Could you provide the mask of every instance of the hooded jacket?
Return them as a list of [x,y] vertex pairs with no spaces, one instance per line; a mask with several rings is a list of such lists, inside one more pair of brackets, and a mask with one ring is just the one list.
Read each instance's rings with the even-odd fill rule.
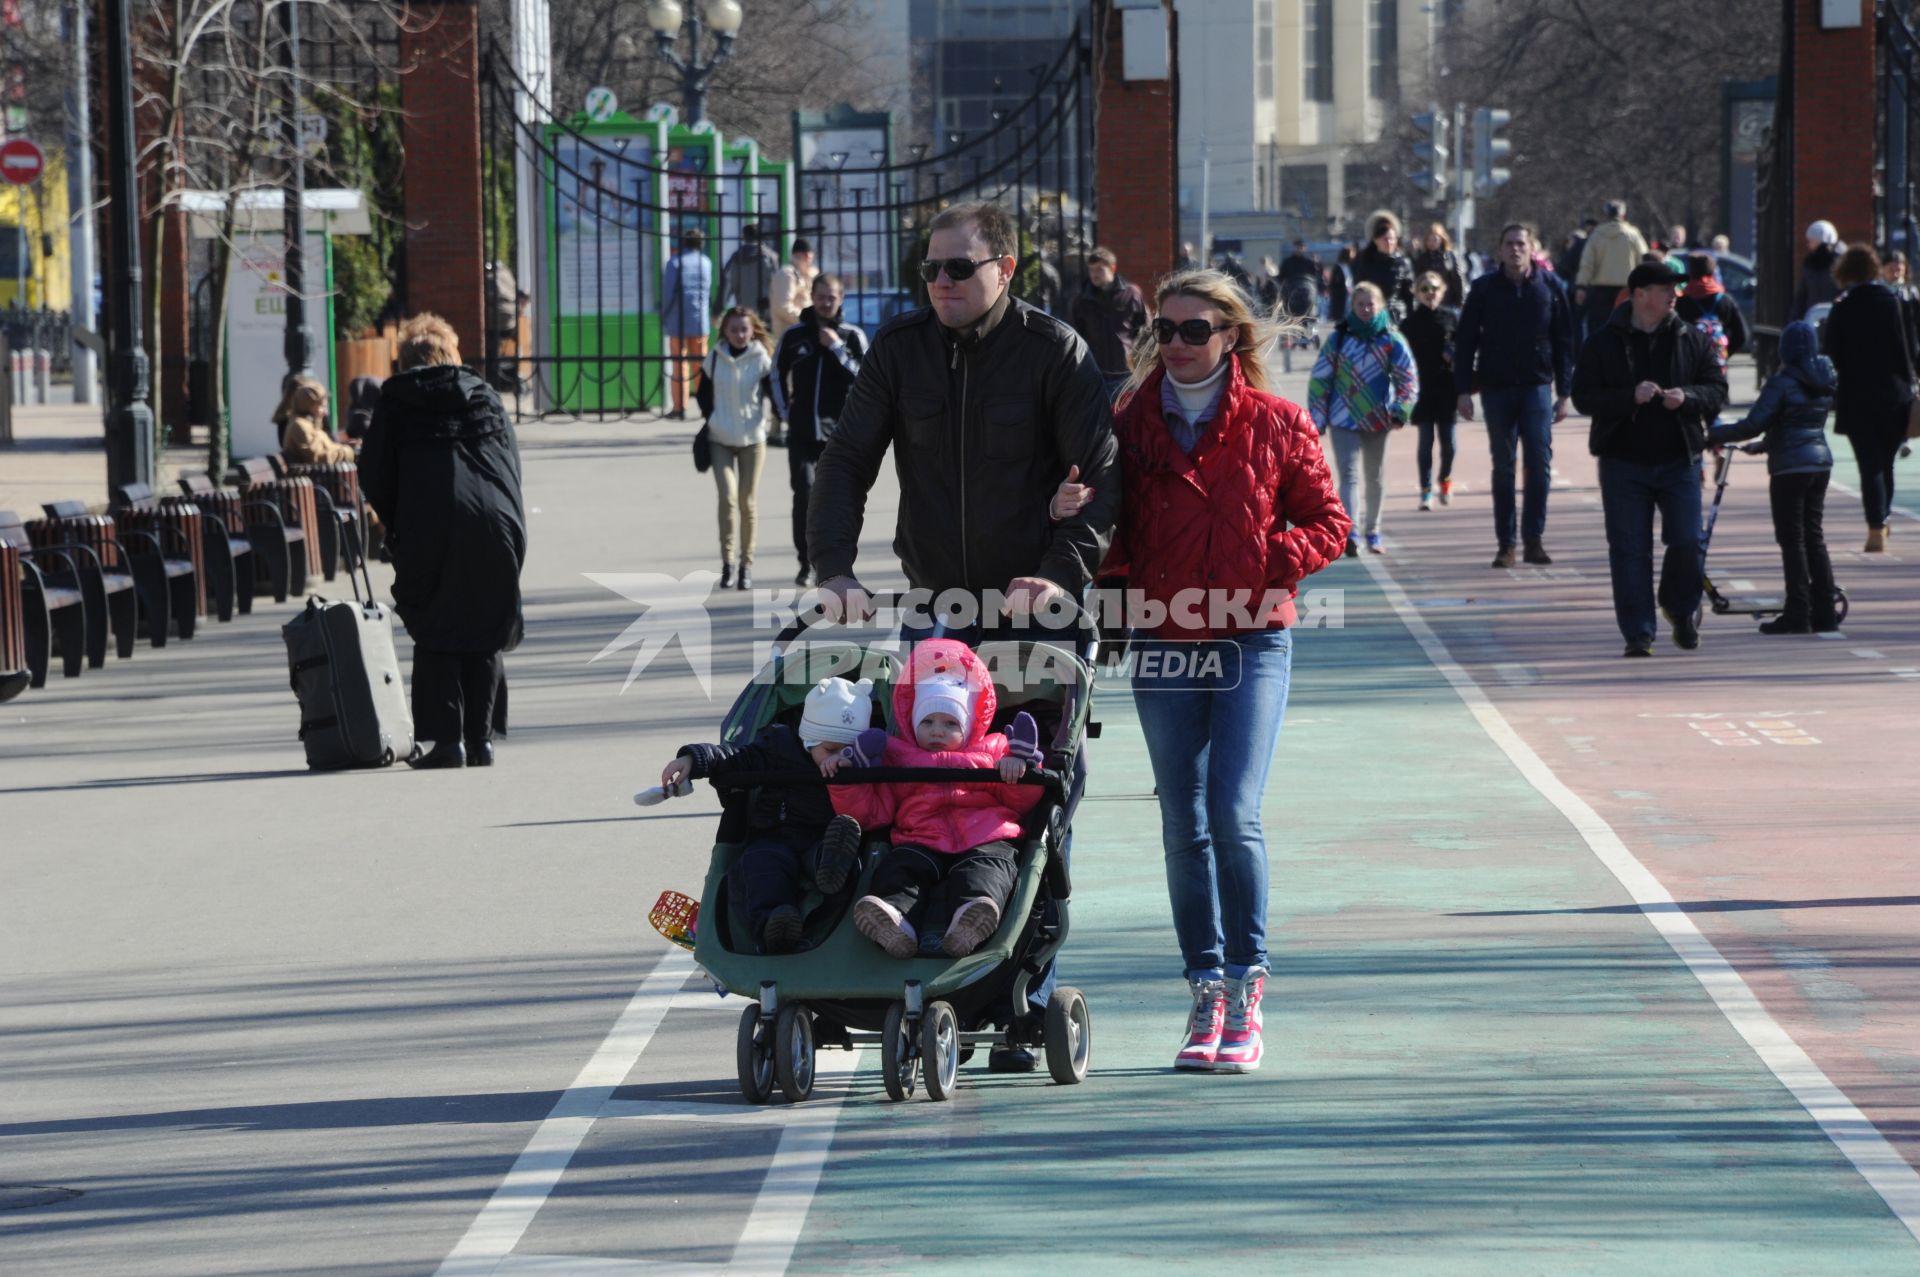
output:
[[1850,435],[1858,423],[1868,423],[1868,429],[1905,429],[1905,420],[1897,415],[1913,398],[1914,371],[1906,341],[1906,330],[1898,296],[1882,282],[1872,281],[1849,288],[1832,307],[1822,332],[1822,345],[1833,361],[1838,377],[1836,394],[1837,432]]
[[1422,389],[1414,357],[1406,339],[1391,323],[1377,336],[1363,336],[1351,331],[1352,316],[1336,325],[1316,360],[1308,386],[1308,409],[1314,423],[1321,429],[1336,428],[1368,433],[1383,432],[1410,421]]
[[724,339],[716,344],[702,360],[703,380],[696,395],[712,441],[730,448],[752,448],[766,439],[765,402],[773,360],[765,345],[753,339],[737,355]]
[[1826,422],[1833,407],[1837,377],[1832,362],[1818,352],[1817,337],[1811,325],[1798,320],[1784,328],[1780,342],[1781,369],[1769,379],[1745,420],[1714,426],[1707,435],[1710,444],[1730,443],[1764,436],[1762,451],[1766,452],[1770,476],[1829,471],[1834,461],[1826,437]]
[[[1102,572],[1128,577],[1128,588],[1168,611],[1164,623],[1149,627],[1159,639],[1200,640],[1294,624],[1297,585],[1338,557],[1351,527],[1311,420],[1298,405],[1248,387],[1235,355],[1216,410],[1190,456],[1171,436],[1162,406],[1163,369],[1157,369],[1120,407],[1116,420],[1125,493],[1122,524]],[[1248,613],[1245,624],[1208,614],[1215,601]],[[1197,612],[1175,606],[1193,589],[1205,593]]]
[[[1104,555],[1120,502],[1111,410],[1105,382],[1083,341],[1068,325],[1004,295],[980,322],[964,332],[948,329],[929,307],[895,319],[881,327],[816,472],[808,523],[808,545],[819,580],[853,573],[867,498],[890,448],[901,490],[894,548],[911,586],[924,589],[1003,590],[1015,577],[1043,576],[1077,597]],[[1053,523],[1048,504],[1073,464],[1096,495],[1073,519]]]
[[[892,686],[894,734],[888,736],[882,767],[996,768],[1009,751],[1006,735],[988,730],[998,705],[988,669],[967,645],[951,639],[932,639],[917,644]],[[1041,787],[970,779],[950,784],[915,782],[835,785],[830,791],[837,810],[858,820],[863,830],[892,825],[891,842],[954,855],[996,840],[1021,838],[1021,818],[1045,796]],[[964,678],[973,703],[967,739],[959,750],[936,752],[921,749],[912,738],[917,683],[939,676]]]
[[1370,243],[1356,255],[1353,265],[1354,283],[1372,283],[1382,292],[1395,325],[1406,317],[1414,303],[1413,290],[1415,275],[1412,262],[1403,254],[1385,254]]
[[[1591,417],[1588,448],[1596,456],[1634,461],[1696,459],[1706,444],[1706,425],[1723,409],[1729,388],[1705,335],[1670,312],[1650,335],[1650,347],[1644,360],[1638,356],[1630,305],[1618,308],[1605,324],[1591,335],[1582,349],[1573,380],[1572,397],[1576,410]],[[1678,411],[1667,410],[1658,397],[1645,404],[1635,403],[1635,388],[1641,380],[1684,391],[1684,401]]]
[[491,653],[515,647],[522,631],[519,577],[527,548],[527,529],[521,490],[521,465],[514,433],[496,392],[468,370],[454,365],[429,365],[387,379],[360,457],[362,491],[385,525],[395,567],[393,594],[397,611],[418,646],[448,653]]

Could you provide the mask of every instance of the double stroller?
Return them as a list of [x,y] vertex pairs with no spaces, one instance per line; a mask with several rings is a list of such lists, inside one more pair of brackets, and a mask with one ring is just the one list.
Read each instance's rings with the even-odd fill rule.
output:
[[[754,1001],[740,1016],[735,1050],[739,1085],[749,1103],[767,1103],[776,1089],[790,1102],[804,1102],[814,1090],[816,1050],[879,1046],[886,1094],[896,1101],[911,1097],[922,1080],[930,1100],[946,1100],[956,1090],[959,1068],[979,1047],[1041,1047],[1052,1079],[1066,1085],[1084,1080],[1090,1059],[1091,1029],[1086,999],[1076,988],[1056,986],[1043,1014],[1029,1006],[1029,990],[1067,939],[1070,883],[1063,847],[1068,827],[1068,780],[1088,725],[1093,676],[1081,656],[1048,643],[1024,641],[982,644],[977,653],[992,674],[999,702],[994,731],[1024,709],[1040,724],[1045,764],[1022,779],[1047,791],[1027,817],[1017,847],[1018,878],[996,934],[967,957],[891,958],[855,930],[850,913],[889,846],[886,829],[863,830],[858,870],[839,894],[806,896],[801,946],[796,952],[763,955],[729,894],[729,871],[743,850],[752,789],[761,784],[840,784],[987,779],[991,771],[896,768],[843,769],[833,780],[774,773],[738,775],[718,786],[724,809],[700,901],[694,957],[720,987]],[[902,667],[894,652],[847,642],[803,641],[805,620],[783,633],[770,662],[742,691],[723,722],[722,741],[743,744],[775,720],[798,724],[807,692],[825,676],[873,679],[873,722],[892,728],[892,686]]]

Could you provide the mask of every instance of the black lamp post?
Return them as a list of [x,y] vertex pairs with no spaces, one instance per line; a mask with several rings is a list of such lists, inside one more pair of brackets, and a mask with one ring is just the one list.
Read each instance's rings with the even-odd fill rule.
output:
[[[679,0],[651,0],[646,9],[646,22],[655,35],[657,54],[680,73],[683,99],[683,123],[690,127],[699,124],[705,117],[705,99],[708,77],[717,67],[728,60],[744,17],[739,0],[705,0],[705,25],[711,27],[717,39],[712,55],[703,65],[700,61],[703,25],[700,12],[683,8]],[[683,27],[688,32],[688,55],[683,58],[675,46]]]
[[149,404],[149,368],[142,337],[143,274],[138,242],[139,228],[129,15],[130,0],[106,0],[107,159],[112,231],[108,288],[112,301],[108,345],[108,409],[106,425],[109,488],[155,481],[154,420]]
[[304,147],[300,129],[301,85],[300,34],[297,0],[286,0],[280,5],[284,30],[287,85],[284,126],[288,155],[283,207],[284,216],[285,354],[289,375],[308,375],[312,369],[313,339],[308,325],[305,292],[304,226]]

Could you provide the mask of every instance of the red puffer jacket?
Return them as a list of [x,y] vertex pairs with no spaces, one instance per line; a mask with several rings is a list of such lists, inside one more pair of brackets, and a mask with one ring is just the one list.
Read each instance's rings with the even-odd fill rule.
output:
[[1220,403],[1191,458],[1175,442],[1164,419],[1161,398],[1164,369],[1155,371],[1119,410],[1116,421],[1124,485],[1122,518],[1103,572],[1128,577],[1128,587],[1167,612],[1133,619],[1159,639],[1198,640],[1294,625],[1297,584],[1338,557],[1353,523],[1341,503],[1316,431],[1303,407],[1247,386],[1235,356]]
[[[998,703],[987,669],[966,645],[950,639],[932,639],[917,644],[893,687],[895,733],[888,737],[883,767],[995,768],[1009,749],[1005,734],[987,732]],[[968,780],[951,784],[917,782],[829,787],[837,810],[858,820],[864,829],[892,825],[891,840],[953,855],[998,839],[1017,839],[1021,831],[1020,818],[1040,801],[1044,791],[1037,786]],[[916,683],[922,679],[963,674],[974,699],[968,740],[962,749],[935,753],[920,748],[912,739]]]

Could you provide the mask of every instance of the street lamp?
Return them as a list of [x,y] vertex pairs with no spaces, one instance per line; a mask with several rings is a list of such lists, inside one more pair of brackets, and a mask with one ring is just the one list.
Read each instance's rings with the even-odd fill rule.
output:
[[[646,10],[646,20],[655,37],[657,54],[681,74],[683,101],[683,122],[690,127],[699,124],[705,117],[704,102],[709,74],[729,59],[744,16],[739,0],[706,0],[704,11],[705,25],[711,27],[717,40],[713,52],[705,64],[701,63],[702,13],[684,9],[679,0],[650,0]],[[675,48],[683,27],[688,33],[688,56],[683,58]]]

